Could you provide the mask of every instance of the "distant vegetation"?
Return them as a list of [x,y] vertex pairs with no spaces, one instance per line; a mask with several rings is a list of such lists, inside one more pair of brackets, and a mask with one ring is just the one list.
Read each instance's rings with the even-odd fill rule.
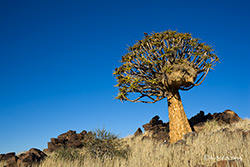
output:
[[80,149],[65,149],[56,151],[48,155],[48,158],[38,167],[117,167],[171,167],[182,166],[187,167],[189,166],[194,167],[196,164],[209,165],[219,160],[237,159],[243,161],[246,166],[250,166],[250,135],[244,136],[242,132],[249,132],[250,126],[250,120],[246,119],[234,124],[220,126],[214,121],[206,122],[205,129],[201,132],[197,133],[191,133],[185,138],[185,142],[181,141],[171,145],[157,141],[149,139],[142,140],[142,136],[135,137],[128,137],[120,139],[115,135],[106,131],[105,129],[97,130],[93,133],[95,137],[89,145]]

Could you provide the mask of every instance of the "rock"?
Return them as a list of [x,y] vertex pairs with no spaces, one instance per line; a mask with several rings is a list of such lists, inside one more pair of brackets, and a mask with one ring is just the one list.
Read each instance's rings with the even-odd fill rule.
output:
[[46,154],[46,155],[50,153],[50,152],[47,148],[42,151]]
[[28,151],[20,155],[19,156],[17,162],[17,166],[20,167],[31,167],[36,164],[38,164],[43,160],[45,159],[47,155],[45,153],[38,149],[33,148]]
[[219,161],[212,164],[212,167],[244,167],[244,163],[242,161],[238,160],[221,160],[223,161]]
[[70,142],[70,141],[66,144],[66,148],[81,148],[83,146],[83,142],[79,141],[75,140],[77,141],[74,141]]
[[193,130],[194,130],[193,127],[193,126],[198,124],[199,123],[203,123],[209,121],[207,120],[212,120],[213,118],[211,114],[210,113],[206,115],[204,115],[204,111],[200,111],[200,113],[199,113],[188,120],[190,125]]
[[51,143],[55,144],[64,143],[65,140],[64,140],[57,138],[51,138]]
[[205,123],[203,122],[202,122],[195,124],[193,127],[194,131],[197,132],[201,132],[205,127]]
[[149,123],[150,124],[153,126],[156,125],[164,123],[161,121],[163,120],[159,120],[160,117],[157,115],[154,117],[153,117]]
[[48,149],[45,149],[46,152],[52,152],[61,148],[82,148],[86,142],[94,138],[92,132],[88,132],[84,130],[80,133],[79,134],[75,131],[69,130],[69,131],[60,135],[56,138],[51,138],[51,142],[48,142]]
[[58,136],[58,139],[60,139],[64,141],[64,140],[68,140],[69,137],[77,133],[76,132],[76,131],[69,130],[69,131]]
[[150,132],[151,134],[151,138],[161,141],[164,141],[169,140],[169,123],[163,123],[163,121],[161,120],[159,120],[159,116],[157,115],[154,117],[153,117],[149,123],[143,125],[143,127],[145,131],[146,132]]
[[[188,120],[193,132],[202,132],[205,127],[205,122],[212,120],[218,121],[219,125],[226,124],[231,124],[239,121],[242,120],[234,111],[230,110],[225,110],[224,112],[220,113],[216,113],[212,114],[208,113],[206,116],[203,111],[202,111]],[[156,115],[151,119],[149,123],[143,125],[145,132],[149,132],[151,133],[150,137],[157,140],[164,141],[169,140],[169,122],[167,123],[163,123],[162,119],[161,121],[158,115]],[[134,135],[140,134],[144,135],[138,129],[135,133]],[[242,135],[248,136],[248,132]]]
[[157,115],[154,117],[153,117],[149,123],[143,125],[144,130],[147,131],[154,130],[155,127],[158,127],[163,126],[163,121],[161,120],[159,120],[159,116]]
[[52,152],[56,150],[61,148],[65,148],[65,143],[64,142],[62,143],[58,143],[56,144],[52,142],[48,142],[48,147],[47,151],[50,152]]
[[4,161],[8,164],[7,165],[6,167],[16,167],[17,164],[16,163],[18,158],[14,152],[10,152],[12,153],[2,154],[1,153],[1,157],[0,161]]
[[230,124],[238,122],[242,120],[242,118],[241,118],[233,111],[229,110],[225,110],[222,114],[225,122],[226,122]]
[[0,162],[2,160],[5,155],[6,154],[0,154]]
[[190,125],[193,131],[197,132],[201,132],[204,128],[205,124],[205,122],[212,120],[213,120],[217,121],[219,125],[228,124],[236,123],[237,122],[241,120],[243,120],[233,111],[229,110],[225,110],[225,111],[221,113],[217,113],[204,115],[204,112],[202,111],[190,119],[189,120]]
[[88,131],[84,130],[79,134],[84,135],[88,133],[86,132]]
[[2,155],[2,160],[6,160],[4,161],[8,160],[8,159],[16,156],[15,152],[9,152],[11,153],[3,154]]
[[134,134],[135,137],[141,135],[142,133],[142,131],[139,127],[136,132]]
[[169,132],[161,131],[157,131],[159,132],[155,132],[152,137],[154,138],[152,139],[154,139],[165,142],[166,143],[168,143],[170,141]]
[[220,124],[225,124],[223,123],[230,124],[235,123],[241,120],[242,120],[234,111],[228,110],[223,111],[225,112],[219,113],[215,113],[211,116],[213,116],[213,120],[214,119]]

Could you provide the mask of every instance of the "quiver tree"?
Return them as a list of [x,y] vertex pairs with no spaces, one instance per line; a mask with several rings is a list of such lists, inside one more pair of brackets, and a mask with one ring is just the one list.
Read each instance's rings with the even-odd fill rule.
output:
[[[189,90],[195,86],[199,85],[203,82],[209,71],[219,60],[217,56],[213,52],[212,47],[204,43],[201,43],[199,39],[192,37],[192,34],[188,33],[180,33],[169,30],[164,32],[148,34],[144,33],[145,35],[144,39],[140,40],[131,47],[128,48],[128,53],[122,56],[122,65],[118,68],[115,69],[114,74],[118,82],[117,87],[119,87],[119,93],[116,98],[124,101],[148,103],[154,103],[167,97],[168,104],[170,135],[170,142],[173,143],[183,138],[183,135],[191,131],[180,97],[179,90]],[[134,94],[131,99],[130,94]]]

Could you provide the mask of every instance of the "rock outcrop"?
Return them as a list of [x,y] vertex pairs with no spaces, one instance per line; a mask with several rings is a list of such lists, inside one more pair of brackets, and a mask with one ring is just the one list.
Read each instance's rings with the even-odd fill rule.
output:
[[135,131],[134,136],[138,136],[142,134],[142,132],[141,128],[138,128],[136,132]]
[[38,149],[33,148],[28,151],[17,156],[16,153],[13,152],[5,154],[0,154],[0,161],[5,161],[7,165],[4,167],[31,167],[38,164],[47,157],[46,153],[48,152],[52,152],[58,149],[63,148],[80,148],[84,147],[84,145],[90,141],[92,141],[94,137],[92,133],[93,132],[89,132],[85,131],[85,130],[78,134],[76,131],[69,130],[69,131],[60,135],[56,138],[51,138],[51,142],[48,142],[48,149],[45,149],[42,151]]
[[206,115],[204,115],[204,111],[200,111],[200,113],[199,113],[188,120],[191,127],[193,131],[195,131],[194,126],[200,125],[204,125],[204,123],[208,121],[213,119],[213,115],[209,113]]
[[28,151],[17,156],[14,152],[5,154],[1,154],[0,157],[0,161],[5,161],[7,163],[6,167],[31,167],[38,164],[43,160],[45,159],[47,155],[45,153],[38,149],[33,148]]
[[18,167],[32,167],[32,165],[37,164],[38,164],[43,160],[45,159],[47,155],[45,153],[38,149],[33,148],[28,151],[19,155],[18,157],[17,164]]
[[221,113],[217,113],[211,114],[209,113],[206,115],[205,116],[203,111],[202,111],[190,119],[189,120],[190,125],[193,131],[198,132],[202,131],[204,128],[205,122],[209,121],[214,120],[220,125],[226,124],[230,124],[235,123],[241,120],[243,120],[233,111],[229,110],[225,110],[225,111]]
[[141,138],[144,140],[144,139],[148,139],[150,138],[162,141],[165,141],[169,139],[169,124],[167,123],[163,123],[163,121],[159,119],[159,116],[157,115],[154,117],[153,117],[149,123],[143,125],[145,132],[148,132],[146,136],[144,132],[143,134],[142,131],[139,127],[137,130],[134,134],[134,136],[145,135]]
[[51,138],[51,142],[48,142],[48,149],[45,149],[44,152],[52,152],[58,149],[63,148],[82,148],[88,140],[92,139],[93,137],[92,132],[88,132],[84,130],[80,133],[79,134],[75,131],[69,130],[69,131],[60,135],[56,138]]
[[159,141],[164,141],[169,140],[169,124],[167,123],[163,123],[163,121],[161,120],[159,120],[159,116],[157,115],[158,116],[153,117],[149,123],[143,125],[144,130],[150,132],[151,137],[154,139],[161,140]]
[[8,164],[7,165],[6,167],[16,167],[16,163],[18,158],[15,153],[16,152],[10,152],[12,153],[2,154],[0,156],[0,161],[4,161]]
[[217,113],[213,114],[213,120],[214,118],[217,122],[218,120],[218,123],[222,124],[225,123],[230,124],[235,123],[241,120],[243,120],[233,111],[229,110],[225,110],[225,111],[221,113]]
[[52,152],[58,149],[63,148],[80,148],[84,146],[88,141],[93,140],[93,136],[92,132],[89,132],[85,131],[85,130],[78,134],[76,131],[69,130],[69,131],[60,135],[56,138],[51,138],[51,142],[48,142],[48,149],[44,149],[43,151],[33,148],[28,151],[17,156],[14,152],[5,154],[0,154],[0,161],[4,161],[7,163],[7,167],[30,167],[35,164],[39,164],[41,161],[45,159],[47,155],[45,154],[48,152]]
[[[188,120],[191,127],[193,131],[197,133],[202,131],[203,130],[205,126],[205,122],[213,120],[217,121],[219,125],[227,124],[231,124],[239,121],[242,120],[236,113],[230,110],[225,110],[224,112],[220,113],[213,113],[215,114],[208,113],[206,116],[203,111],[202,111],[193,117]],[[165,123],[164,124],[162,120],[160,120],[158,115],[154,116],[149,123],[143,125],[144,131],[147,133],[138,132],[139,128],[134,135],[134,136],[138,136],[138,134],[142,134],[146,138],[151,138],[156,139],[162,141],[168,142],[169,138],[169,122]],[[144,135],[145,134],[150,134],[150,136],[148,135]]]

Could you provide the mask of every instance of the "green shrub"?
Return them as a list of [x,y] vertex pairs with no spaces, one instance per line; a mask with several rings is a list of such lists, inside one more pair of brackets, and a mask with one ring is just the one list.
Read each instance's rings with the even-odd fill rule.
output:
[[93,130],[93,132],[92,132],[96,139],[113,140],[119,138],[117,137],[119,136],[111,132],[109,132],[103,128],[102,130],[98,129]]
[[112,159],[115,157],[121,157],[126,158],[127,156],[128,149],[127,148],[123,148],[123,144],[121,140],[117,138],[119,136],[113,133],[109,132],[103,128],[102,130],[98,129],[96,129],[92,132],[95,138],[93,140],[88,143],[86,143],[86,147],[91,155],[92,157],[102,159],[109,158],[107,159]]
[[96,129],[91,133],[89,135],[87,140],[83,140],[84,147],[80,149],[78,148],[63,148],[58,150],[53,153],[53,157],[56,159],[70,161],[76,161],[76,160],[83,163],[86,158],[92,158],[102,160],[106,159],[123,158],[127,158],[128,150],[124,145],[124,144],[120,138],[119,140],[118,135],[117,135],[113,133],[109,132],[103,128],[104,129]]
[[61,159],[69,161],[73,161],[77,160],[84,159],[83,155],[81,154],[79,149],[73,148],[62,149],[64,148],[60,149],[59,149],[54,152],[54,155],[56,159]]

